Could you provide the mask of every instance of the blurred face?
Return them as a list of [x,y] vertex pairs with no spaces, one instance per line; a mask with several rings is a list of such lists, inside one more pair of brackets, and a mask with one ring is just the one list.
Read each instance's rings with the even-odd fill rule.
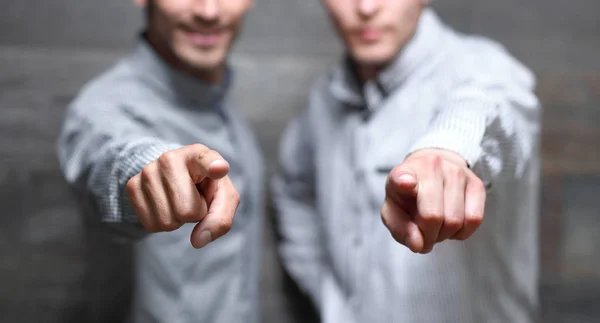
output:
[[351,55],[359,65],[383,65],[391,61],[411,38],[414,33],[426,0],[323,0],[328,11],[338,32],[343,39]]
[[228,53],[240,29],[245,15],[253,4],[253,0],[135,0],[141,7],[147,7],[148,12],[147,31],[150,42],[159,53],[167,56],[186,69],[198,73],[209,73],[223,67]]

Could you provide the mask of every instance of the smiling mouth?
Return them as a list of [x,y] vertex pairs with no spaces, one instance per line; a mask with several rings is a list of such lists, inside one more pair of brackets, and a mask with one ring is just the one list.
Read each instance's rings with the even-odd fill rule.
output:
[[207,30],[197,31],[199,30],[193,30],[185,29],[184,32],[189,41],[195,46],[202,47],[214,47],[220,42],[223,37],[223,31],[219,29]]

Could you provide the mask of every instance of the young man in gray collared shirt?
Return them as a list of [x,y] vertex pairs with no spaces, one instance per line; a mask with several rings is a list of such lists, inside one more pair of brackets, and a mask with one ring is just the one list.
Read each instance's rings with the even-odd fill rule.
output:
[[342,63],[316,82],[306,110],[290,124],[282,141],[279,173],[273,184],[281,240],[280,251],[286,268],[319,307],[323,323],[410,322],[452,323],[511,322],[534,322],[537,318],[537,276],[538,272],[537,229],[539,103],[533,92],[534,76],[498,44],[482,38],[460,34],[445,26],[423,0],[323,0],[333,22],[346,45],[348,54]]
[[[86,322],[124,322],[154,323],[204,322],[209,323],[258,322],[260,226],[262,191],[262,159],[252,133],[226,100],[231,77],[226,58],[252,0],[211,0],[199,1],[177,0],[136,0],[147,12],[147,26],[132,53],[108,71],[87,84],[69,107],[58,144],[59,157],[64,174],[79,198],[88,226],[91,277],[85,293],[90,298]],[[134,254],[135,284],[133,305],[127,304],[127,291],[117,277],[126,275],[128,258]],[[97,257],[109,244],[114,252],[110,257]],[[130,252],[132,238],[135,238],[134,253]]]

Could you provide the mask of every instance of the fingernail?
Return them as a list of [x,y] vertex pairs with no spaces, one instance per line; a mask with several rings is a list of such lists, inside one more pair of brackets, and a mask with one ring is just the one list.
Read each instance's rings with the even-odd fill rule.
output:
[[205,246],[212,241],[212,236],[210,231],[208,230],[206,230],[202,232],[199,237],[199,243],[198,248],[201,248]]
[[399,176],[398,179],[399,180],[402,182],[412,182],[414,181],[414,177],[412,175],[408,174],[403,174]]
[[222,159],[217,159],[219,160],[215,160],[210,163],[209,163],[208,167],[210,168],[212,167],[216,167],[220,165],[224,165],[228,163],[226,161]]

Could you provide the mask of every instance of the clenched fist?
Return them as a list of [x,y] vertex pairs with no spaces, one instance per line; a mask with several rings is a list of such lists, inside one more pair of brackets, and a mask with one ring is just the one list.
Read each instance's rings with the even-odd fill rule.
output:
[[382,220],[396,241],[403,244],[413,252],[426,254],[431,251],[436,243],[449,239],[464,240],[471,236],[481,223],[483,219],[486,195],[484,184],[468,167],[465,161],[458,155],[449,151],[434,149],[424,149],[409,155],[404,162],[396,166],[389,174],[386,185],[386,197],[381,212]]
[[229,170],[229,165],[220,154],[199,143],[164,153],[156,160],[145,166],[142,171],[130,179],[127,184],[127,193],[134,210],[145,229],[151,232],[172,231],[178,229],[185,223],[197,223],[192,232],[190,239],[192,245],[196,248],[200,248],[228,232],[231,227],[236,210],[240,202],[240,196],[227,174]]

